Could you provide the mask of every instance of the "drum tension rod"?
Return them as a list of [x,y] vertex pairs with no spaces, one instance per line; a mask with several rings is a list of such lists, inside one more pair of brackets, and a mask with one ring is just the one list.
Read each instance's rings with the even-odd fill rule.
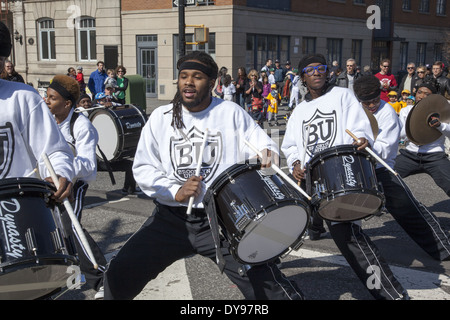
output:
[[37,243],[34,231],[32,228],[28,228],[25,235],[26,240],[29,251],[36,256],[37,256]]

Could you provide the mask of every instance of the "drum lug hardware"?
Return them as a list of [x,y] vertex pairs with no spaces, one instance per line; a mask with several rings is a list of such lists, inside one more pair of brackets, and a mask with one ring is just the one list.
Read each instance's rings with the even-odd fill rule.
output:
[[37,254],[37,244],[35,234],[33,229],[32,228],[28,228],[25,235],[26,240],[29,251],[36,256]]
[[63,244],[63,239],[61,234],[59,228],[56,228],[55,231],[51,232],[51,235],[55,250],[56,253],[61,253],[64,251],[65,247]]

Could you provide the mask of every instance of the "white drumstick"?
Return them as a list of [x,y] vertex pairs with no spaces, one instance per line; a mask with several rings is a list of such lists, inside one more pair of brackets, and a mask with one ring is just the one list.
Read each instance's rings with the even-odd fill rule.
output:
[[[306,197],[309,201],[312,198],[302,189],[287,175],[276,165],[272,163],[271,167],[278,173],[290,184]],[[262,160],[263,156],[262,153],[258,150],[249,142],[244,139],[244,141]]]
[[[394,171],[391,167],[374,152],[368,147],[366,147],[365,150],[370,154],[379,162],[395,175],[396,175],[397,177],[398,173]],[[348,133],[355,141],[360,142],[360,141],[350,130],[346,129],[346,133]]]
[[[201,147],[196,169],[195,176],[199,176],[200,174],[201,167],[203,160],[203,155],[204,151],[207,141],[209,132],[208,129],[206,129]],[[193,196],[191,196],[189,200],[189,202],[187,212],[188,215],[191,214],[193,204],[195,197]]]
[[310,129],[310,125],[308,125],[307,128],[307,132],[306,139],[304,139],[304,147],[302,156],[301,165],[301,169],[304,170],[305,166],[306,152],[307,144],[309,139]]
[[[89,256],[93,264],[94,269],[98,269],[98,265],[95,259],[92,251],[80,224],[78,220],[73,211],[73,209],[68,199],[66,197],[63,202],[63,203],[68,213],[71,220],[75,227],[76,231],[88,253]],[[47,155],[43,152],[42,156],[53,181],[56,187],[59,188],[59,180]]]

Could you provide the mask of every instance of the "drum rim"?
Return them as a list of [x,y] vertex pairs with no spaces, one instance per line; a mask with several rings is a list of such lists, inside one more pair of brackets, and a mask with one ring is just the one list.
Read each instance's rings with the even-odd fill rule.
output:
[[355,154],[358,154],[365,157],[370,156],[368,152],[364,150],[357,150],[358,147],[354,145],[341,145],[337,146],[333,146],[321,151],[317,153],[309,160],[308,165],[310,166],[318,161],[326,159],[336,154],[336,151],[339,155],[339,153],[343,153],[347,152]]
[[259,162],[256,164],[252,164],[247,161],[245,163],[241,163],[235,164],[231,166],[226,169],[210,184],[209,189],[215,194],[219,192],[225,186],[225,182],[231,177],[232,178],[236,177],[238,174],[253,170],[257,170],[261,169],[261,165]]

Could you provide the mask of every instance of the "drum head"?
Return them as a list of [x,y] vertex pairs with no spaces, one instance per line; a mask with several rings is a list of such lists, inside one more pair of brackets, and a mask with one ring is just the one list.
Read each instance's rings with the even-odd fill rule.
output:
[[[107,110],[97,110],[91,114],[90,119],[93,125],[97,130],[99,138],[98,145],[101,149],[105,155],[107,160],[112,160],[117,152],[119,148],[119,132],[116,125],[114,119]],[[99,155],[100,160],[101,159],[101,155]]]
[[238,245],[236,252],[240,261],[249,264],[260,264],[274,259],[287,251],[289,247],[297,242],[302,236],[306,230],[307,225],[309,221],[309,215],[303,207],[296,205],[287,205],[271,211],[261,218],[254,221],[248,229]]
[[[73,257],[61,257],[60,261],[52,261],[54,257],[45,262],[50,265],[41,265],[36,263],[35,260],[26,262],[22,261],[22,265],[17,265],[15,269],[8,273],[0,275],[0,300],[32,300],[41,298],[50,294],[56,290],[66,287],[67,280],[71,275],[67,273],[68,267],[67,263],[63,258],[69,258],[69,262]],[[45,260],[44,256],[39,258]],[[73,264],[75,264],[75,260],[72,260]]]
[[338,222],[353,221],[362,219],[377,213],[383,205],[383,199],[376,195],[365,193],[350,193],[337,196],[337,197],[331,200],[321,202],[318,212],[321,217],[327,220]]

